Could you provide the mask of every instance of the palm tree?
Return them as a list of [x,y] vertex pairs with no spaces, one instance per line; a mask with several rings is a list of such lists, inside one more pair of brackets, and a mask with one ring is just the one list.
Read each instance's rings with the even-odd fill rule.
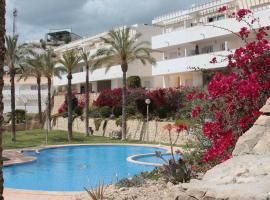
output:
[[72,79],[72,72],[78,64],[80,62],[81,58],[77,53],[76,51],[72,50],[64,53],[62,57],[59,61],[59,63],[63,65],[67,72],[68,85],[67,90],[68,90],[67,93],[68,111],[68,140],[71,141],[72,139],[72,124],[73,120],[72,113],[72,87],[71,83]]
[[[4,84],[3,77],[4,72],[4,68],[5,48],[5,37],[4,39],[5,33],[5,0],[1,0],[3,1],[0,1],[0,126],[1,128],[2,127],[3,119],[3,108],[4,110],[3,101],[3,96],[2,92]],[[3,131],[0,127],[0,200],[4,200],[3,193],[3,184],[4,180],[3,177],[3,173],[2,168],[3,168],[2,149],[2,137]]]
[[19,79],[24,78],[25,80],[29,77],[35,77],[37,82],[38,98],[38,104],[39,120],[41,124],[43,123],[42,114],[41,95],[41,86],[42,70],[44,65],[43,62],[43,54],[40,54],[36,52],[33,50],[29,50],[30,55],[29,57],[24,64],[20,65],[22,66],[22,73]]
[[89,70],[93,71],[93,65],[92,65],[94,57],[89,53],[83,50],[81,54],[81,57],[86,67],[86,89],[85,93],[86,97],[85,110],[85,126],[86,136],[89,136],[89,118],[88,114],[89,108]]
[[11,126],[12,138],[12,142],[16,142],[16,132],[15,105],[15,79],[16,69],[18,66],[20,60],[18,44],[18,35],[13,36],[15,37],[5,35],[5,41],[6,47],[5,45],[6,50],[5,55],[5,62],[8,66],[9,67],[9,71],[11,87]]
[[52,78],[53,76],[57,76],[57,77],[61,78],[60,73],[65,70],[61,67],[55,67],[56,63],[55,59],[54,58],[54,54],[52,50],[50,49],[44,53],[43,58],[44,59],[43,62],[42,72],[43,76],[47,78],[48,99],[48,113],[49,131],[51,128],[50,124],[51,120],[51,96]]
[[141,34],[137,34],[133,35],[131,33],[130,28],[123,28],[118,30],[112,30],[108,33],[108,37],[101,37],[102,41],[109,47],[105,48],[102,48],[98,50],[95,56],[97,57],[95,64],[96,67],[100,66],[104,64],[109,68],[116,64],[120,64],[123,74],[122,102],[122,140],[126,140],[126,131],[127,127],[126,122],[126,117],[127,95],[127,77],[126,77],[128,69],[128,64],[133,61],[138,60],[144,65],[147,63],[155,64],[155,59],[151,55],[152,51],[150,47],[150,43],[144,41],[138,42],[139,37],[140,38]]

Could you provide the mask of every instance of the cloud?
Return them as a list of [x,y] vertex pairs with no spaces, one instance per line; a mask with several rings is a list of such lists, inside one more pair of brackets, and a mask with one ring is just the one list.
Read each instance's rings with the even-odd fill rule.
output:
[[194,3],[200,4],[208,0],[136,0],[138,1],[130,0],[9,0],[7,3],[7,12],[6,16],[7,22],[7,32],[12,33],[12,11],[15,5],[18,10],[17,28],[21,41],[32,40],[38,40],[43,37],[48,30],[52,29],[71,28],[73,32],[83,36],[92,35],[120,25],[129,25],[139,23],[151,23],[151,20],[155,17],[173,11],[187,8]]

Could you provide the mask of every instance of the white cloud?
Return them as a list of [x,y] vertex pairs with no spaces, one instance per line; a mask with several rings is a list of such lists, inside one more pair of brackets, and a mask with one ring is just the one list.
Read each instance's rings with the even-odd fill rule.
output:
[[90,35],[107,30],[113,27],[121,25],[128,25],[138,23],[151,23],[151,20],[155,17],[173,11],[183,9],[194,3],[201,3],[208,0],[136,0],[138,1],[130,0],[7,0],[7,31],[12,33],[12,11],[15,5],[18,10],[18,19],[17,26],[21,41],[32,40],[38,40],[44,37],[45,33],[50,29],[57,28],[72,28],[73,32],[83,36]]

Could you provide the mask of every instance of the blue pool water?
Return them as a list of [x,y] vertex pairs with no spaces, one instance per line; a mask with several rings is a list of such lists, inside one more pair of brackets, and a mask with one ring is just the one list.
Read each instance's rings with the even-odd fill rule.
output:
[[[154,163],[165,164],[165,162],[159,158],[154,155],[147,155],[143,156],[139,156],[134,158],[134,160],[142,162]],[[165,160],[169,160],[172,156],[169,154],[164,154],[163,157]],[[177,159],[179,158],[179,155],[178,154],[174,155],[176,160]]]
[[130,155],[153,153],[156,151],[166,152],[166,150],[159,148],[138,146],[110,145],[99,145],[97,146],[74,146],[49,149],[44,150],[37,154],[33,152],[28,152],[27,154],[37,157],[36,161],[24,164],[5,167],[4,168],[5,187],[11,188],[35,190],[58,191],[83,191],[85,187],[93,187],[97,186],[99,182],[104,182],[105,184],[109,184],[123,178],[130,177],[141,172],[153,170],[154,166],[139,165],[131,163],[126,160]]

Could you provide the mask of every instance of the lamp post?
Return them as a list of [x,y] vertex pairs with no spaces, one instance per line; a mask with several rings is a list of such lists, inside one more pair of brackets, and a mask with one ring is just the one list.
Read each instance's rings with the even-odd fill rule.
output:
[[146,131],[148,137],[149,125],[149,106],[151,102],[151,100],[147,98],[146,100],[145,98],[145,102],[147,106],[147,114],[146,112],[147,116],[147,133]]
[[27,108],[27,102],[24,102],[25,118],[25,130],[27,130],[27,116],[26,115],[27,111],[26,106]]
[[145,99],[145,102],[147,106],[147,124],[149,120],[149,105],[151,102],[151,100],[149,99]]
[[48,109],[49,111],[48,107],[49,101],[48,98],[45,103],[46,105],[46,140],[45,138],[46,142],[45,140],[46,144],[48,144],[48,137],[49,127],[49,123],[48,125],[49,121],[48,116],[49,112]]

